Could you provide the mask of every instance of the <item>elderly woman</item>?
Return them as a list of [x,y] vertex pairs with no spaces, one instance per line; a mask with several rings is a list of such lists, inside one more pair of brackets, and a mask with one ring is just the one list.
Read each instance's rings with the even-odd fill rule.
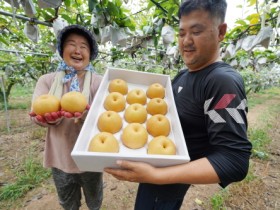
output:
[[[81,187],[83,190],[86,202],[89,209],[99,209],[102,203],[103,187],[102,173],[90,172],[81,172],[76,165],[71,156],[71,152],[73,148],[82,127],[83,120],[87,114],[87,110],[83,113],[55,112],[38,115],[31,111],[30,115],[34,123],[47,128],[47,132],[45,144],[44,159],[44,167],[51,168],[54,181],[57,191],[60,203],[63,208],[69,210],[74,210],[79,209],[81,202]],[[84,27],[77,25],[71,25],[64,28],[57,37],[57,49],[63,60],[59,65],[57,71],[41,76],[37,82],[33,96],[33,100],[43,94],[51,94],[61,98],[62,95],[70,91],[78,91],[83,93],[88,100],[89,106],[94,99],[96,93],[101,81],[102,77],[94,72],[93,68],[90,62],[96,58],[98,53],[97,43],[91,33]],[[74,120],[79,116],[80,120]]]

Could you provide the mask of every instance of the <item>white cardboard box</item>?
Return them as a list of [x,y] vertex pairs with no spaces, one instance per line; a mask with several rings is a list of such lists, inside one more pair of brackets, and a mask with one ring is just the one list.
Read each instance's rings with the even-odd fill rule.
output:
[[[105,167],[119,168],[116,164],[116,160],[126,160],[146,162],[158,167],[161,167],[180,164],[190,161],[190,159],[181,127],[173,96],[170,77],[166,75],[143,72],[113,68],[108,68],[103,78],[90,109],[76,143],[71,154],[75,162],[81,171],[97,171],[102,172]],[[165,116],[170,120],[171,126],[171,131],[168,137],[172,139],[176,145],[177,153],[176,155],[150,155],[146,153],[147,145],[145,147],[138,149],[130,149],[122,145],[120,137],[122,130],[114,135],[117,139],[119,141],[120,149],[119,153],[110,153],[88,152],[88,146],[91,139],[94,135],[100,132],[97,127],[97,122],[99,115],[105,111],[103,104],[105,97],[109,94],[108,87],[110,80],[118,78],[125,80],[128,84],[129,91],[136,88],[142,88],[145,92],[149,85],[156,83],[160,83],[165,87],[166,95],[164,99],[168,105],[168,112]],[[123,119],[123,129],[127,124]],[[153,138],[149,135],[148,143]],[[123,117],[123,112],[118,113]]]

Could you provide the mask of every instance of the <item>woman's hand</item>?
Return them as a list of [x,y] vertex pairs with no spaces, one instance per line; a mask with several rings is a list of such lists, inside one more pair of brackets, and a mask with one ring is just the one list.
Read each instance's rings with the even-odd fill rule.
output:
[[156,183],[157,171],[158,169],[146,163],[140,162],[136,162],[121,160],[117,160],[117,164],[122,169],[105,168],[104,171],[112,175],[117,179],[126,181],[142,183]]
[[73,113],[62,110],[61,112],[62,116],[64,116],[66,118],[76,118],[74,119],[80,118],[90,109],[90,105],[87,105],[85,111],[83,112],[75,112]]
[[61,111],[55,112],[46,113],[43,115],[37,115],[32,111],[33,112],[29,113],[30,116],[35,118],[38,122],[42,123],[55,124],[59,121],[61,120],[62,114],[61,116]]

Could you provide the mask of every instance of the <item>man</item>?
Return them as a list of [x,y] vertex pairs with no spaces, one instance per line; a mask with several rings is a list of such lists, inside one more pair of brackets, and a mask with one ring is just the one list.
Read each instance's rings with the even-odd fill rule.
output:
[[135,205],[135,210],[149,210],[153,209],[166,210],[180,209],[186,192],[191,184],[204,184],[219,183],[223,188],[231,183],[242,180],[248,172],[251,144],[247,139],[246,98],[243,81],[240,75],[230,66],[221,61],[219,57],[220,43],[225,37],[227,26],[224,22],[227,4],[225,0],[186,0],[181,5],[179,11],[179,49],[187,69],[182,71],[174,78],[172,85],[177,109],[191,159],[190,163],[162,168],[156,168],[148,164],[125,161],[117,162],[122,169],[104,169],[109,173],[121,180],[140,182]]

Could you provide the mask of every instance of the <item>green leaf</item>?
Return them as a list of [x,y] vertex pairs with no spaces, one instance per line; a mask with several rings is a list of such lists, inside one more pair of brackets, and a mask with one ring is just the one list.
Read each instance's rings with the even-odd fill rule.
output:
[[155,6],[150,0],[147,6],[147,9],[150,9]]
[[4,18],[1,18],[0,16],[0,28],[3,24],[4,26],[4,22],[5,23],[8,21]]
[[135,26],[136,27],[134,23],[129,19],[126,19],[123,21],[124,25],[123,27],[127,27],[131,30],[135,30]]
[[171,7],[168,11],[168,17],[170,20],[175,12],[175,9],[178,9],[174,7]]
[[121,7],[122,5],[122,1],[120,0],[115,0],[115,3],[117,7]]
[[243,26],[248,24],[243,20],[241,19],[238,20],[234,23],[239,24]]
[[255,5],[257,0],[250,0],[249,2],[249,6],[251,6]]
[[108,2],[107,6],[107,10],[108,10],[110,15],[118,17],[120,13],[119,8],[113,3],[112,2]]
[[9,43],[1,36],[0,38],[0,42],[4,43],[5,45],[9,46]]
[[73,24],[74,24],[74,19],[65,14],[61,14],[61,17],[67,21],[68,23]]
[[49,9],[44,9],[46,10],[41,10],[41,13],[44,19],[47,20],[54,18],[55,14],[54,16],[54,12]]
[[88,0],[89,13],[90,12],[92,12],[94,7],[94,0]]
[[71,5],[71,0],[64,0],[64,3],[66,7],[70,7]]
[[154,46],[157,47],[158,45],[158,38],[155,36],[154,35],[153,40]]
[[99,5],[98,0],[88,0],[89,11],[91,14],[93,10],[96,11],[100,10],[100,3]]
[[101,3],[102,5],[107,6],[108,2],[108,0],[102,0]]

